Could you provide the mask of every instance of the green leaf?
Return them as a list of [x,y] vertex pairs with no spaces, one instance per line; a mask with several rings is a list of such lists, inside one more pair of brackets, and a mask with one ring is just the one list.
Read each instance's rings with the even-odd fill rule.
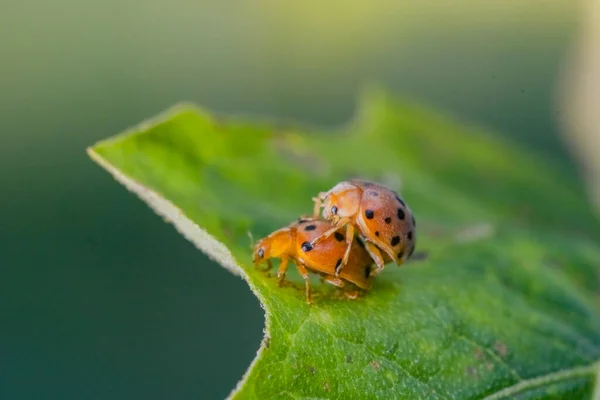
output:
[[[364,98],[358,118],[343,129],[331,132],[238,119],[221,120],[191,105],[181,105],[117,137],[101,142],[89,150],[90,156],[169,221],[193,243],[230,271],[243,277],[260,300],[266,312],[266,335],[256,358],[231,397],[237,399],[330,399],[438,399],[514,398],[527,399],[588,399],[594,391],[600,356],[600,317],[598,309],[600,250],[597,244],[600,226],[584,196],[579,181],[562,173],[542,158],[526,153],[479,129],[462,127],[457,122],[406,102],[389,99],[381,92],[369,92]],[[339,299],[334,289],[313,281],[316,305],[306,306],[298,274],[290,273],[294,287],[278,287],[274,278],[252,267],[247,231],[259,238],[312,211],[312,196],[353,175],[376,180],[400,190],[416,215],[418,227],[418,251],[427,252],[428,258],[411,262],[400,268],[389,264],[365,296],[356,300]]]

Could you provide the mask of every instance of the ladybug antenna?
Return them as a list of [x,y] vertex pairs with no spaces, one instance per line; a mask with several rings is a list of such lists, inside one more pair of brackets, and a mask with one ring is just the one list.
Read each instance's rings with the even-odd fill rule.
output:
[[247,231],[247,234],[250,240],[250,248],[253,249],[254,249],[254,245],[255,245],[252,233],[249,231]]

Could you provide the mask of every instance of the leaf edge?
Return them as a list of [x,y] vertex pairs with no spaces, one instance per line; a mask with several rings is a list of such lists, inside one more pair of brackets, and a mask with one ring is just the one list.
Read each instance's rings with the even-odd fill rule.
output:
[[[260,293],[251,281],[242,267],[238,264],[226,245],[221,242],[187,217],[185,213],[158,193],[146,187],[117,169],[99,155],[94,149],[97,144],[86,149],[88,156],[102,168],[106,170],[113,178],[150,207],[158,216],[162,217],[164,221],[170,224],[186,239],[211,259],[233,274],[243,279],[249,286],[254,295],[258,298],[259,303],[265,314],[265,326],[263,330],[263,338],[255,356],[243,375],[226,399],[231,400],[242,389],[256,364],[260,359],[270,339],[271,316]],[[100,143],[105,144],[119,140],[125,136],[121,134]],[[180,111],[181,107],[177,106],[163,114],[172,116],[172,111]],[[142,125],[148,126],[149,120]]]

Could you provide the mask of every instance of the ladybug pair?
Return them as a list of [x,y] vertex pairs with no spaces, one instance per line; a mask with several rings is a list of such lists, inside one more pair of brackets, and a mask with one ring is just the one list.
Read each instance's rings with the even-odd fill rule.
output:
[[[312,218],[302,218],[262,239],[254,246],[253,261],[256,265],[266,262],[271,270],[271,258],[281,258],[277,274],[281,286],[283,284],[290,259],[294,262],[306,285],[306,298],[308,303],[312,303],[311,292],[308,271],[317,272],[326,282],[342,288],[348,282],[363,290],[368,290],[374,277],[382,271],[386,263],[392,261],[400,265],[414,253],[416,238],[414,217],[406,204],[395,192],[380,184],[363,180],[352,180],[339,183],[327,192],[321,192],[314,199],[314,212]],[[357,292],[345,292],[349,296],[355,296]],[[318,219],[322,209],[322,219]]]

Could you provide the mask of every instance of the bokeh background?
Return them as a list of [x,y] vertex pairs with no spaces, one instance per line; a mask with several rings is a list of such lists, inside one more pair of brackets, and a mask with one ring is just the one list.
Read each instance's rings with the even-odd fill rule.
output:
[[[222,113],[268,116],[327,126],[343,124],[353,116],[357,96],[366,84],[377,83],[395,93],[424,103],[509,137],[535,153],[542,153],[573,173],[592,169],[577,162],[577,137],[592,144],[598,142],[559,93],[566,66],[586,46],[576,46],[589,23],[584,4],[573,0],[434,1],[360,0],[331,1],[225,0],[178,0],[30,1],[0,0],[0,399],[216,399],[226,397],[251,362],[262,338],[263,312],[245,284],[209,260],[86,157],[85,148],[185,99]],[[579,91],[565,91],[578,100]]]

